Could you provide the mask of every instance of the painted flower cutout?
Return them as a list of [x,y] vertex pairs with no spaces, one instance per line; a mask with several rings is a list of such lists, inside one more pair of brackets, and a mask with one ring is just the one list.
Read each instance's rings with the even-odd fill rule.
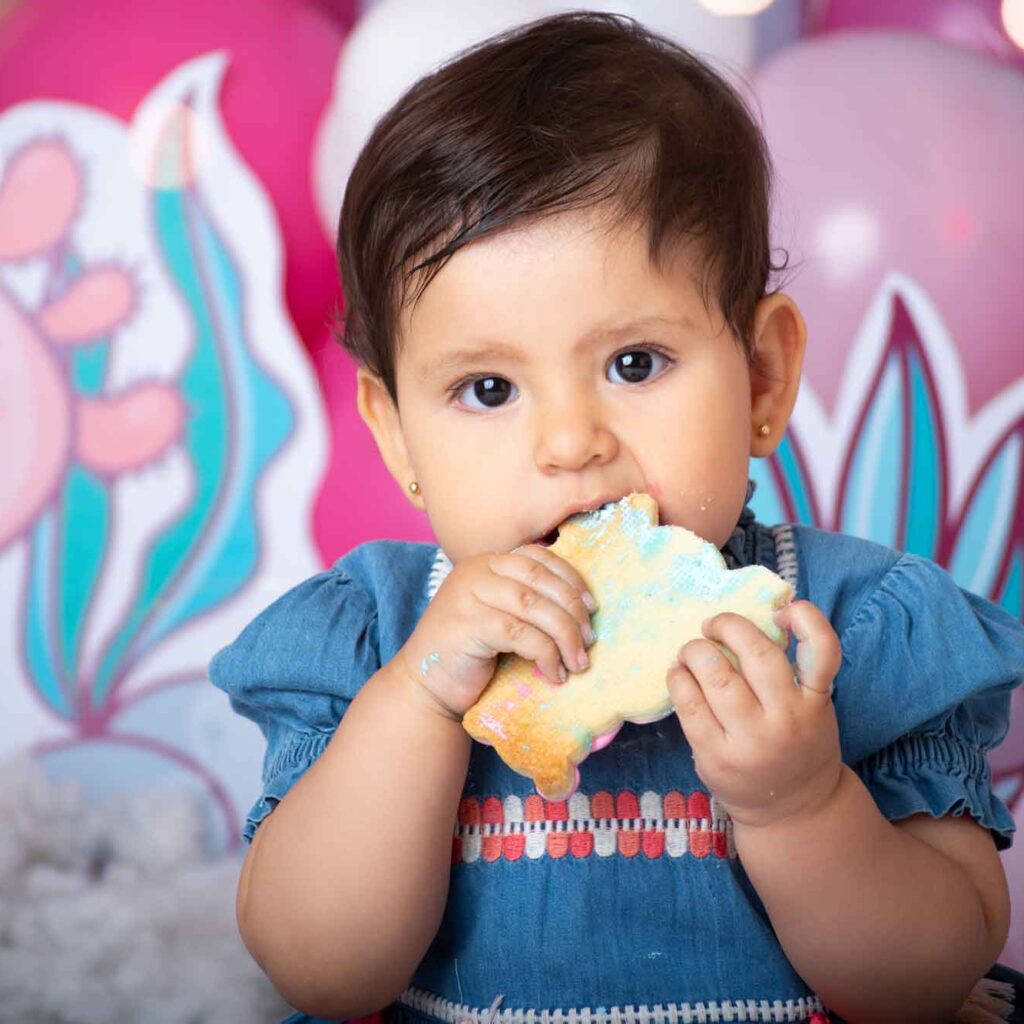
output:
[[[206,681],[209,658],[282,589],[321,568],[307,523],[324,456],[323,421],[311,370],[283,302],[281,242],[270,203],[255,178],[234,153],[220,120],[217,95],[227,57],[215,54],[196,58],[176,69],[146,97],[129,124],[79,105],[33,101],[0,114],[0,334],[4,339],[6,371],[0,378],[0,592],[0,644],[12,644],[16,685],[8,688],[9,708],[47,768],[103,793],[141,784],[188,788],[205,804],[212,846],[238,845],[240,822],[258,784],[262,744]],[[42,122],[59,127],[59,136],[39,137]]]
[[137,289],[130,274],[114,265],[75,266],[70,236],[83,199],[82,170],[61,140],[30,142],[9,159],[0,186],[0,263],[36,258],[45,260],[50,270],[44,300],[37,309],[27,309],[0,284],[0,330],[5,342],[4,374],[0,375],[0,423],[5,440],[0,452],[0,548],[25,531],[56,496],[73,462],[104,479],[138,468],[160,457],[180,438],[185,409],[176,388],[160,382],[140,383],[117,394],[105,393],[101,380],[105,346],[131,315]]
[[[759,487],[753,506],[763,521],[793,521],[848,533],[926,557],[945,567],[961,586],[997,604],[1019,619],[1024,611],[1024,380],[1018,381],[973,416],[969,415],[956,349],[931,301],[911,279],[892,273],[878,293],[852,351],[834,414],[829,419],[805,385],[790,428],[774,457],[753,467]],[[996,790],[1012,811],[1024,793],[1024,710],[1019,690],[1009,738],[990,756]]]

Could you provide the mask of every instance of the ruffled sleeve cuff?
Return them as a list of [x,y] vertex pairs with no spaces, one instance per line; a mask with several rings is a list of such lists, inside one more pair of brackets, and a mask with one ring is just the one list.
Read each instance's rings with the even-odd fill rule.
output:
[[248,813],[242,832],[245,841],[250,842],[262,821],[273,811],[277,804],[322,753],[332,738],[333,733],[321,732],[289,732],[278,744],[269,746],[265,765],[263,793]]
[[338,566],[299,583],[256,617],[233,642],[216,655],[210,665],[210,682],[227,694],[233,710],[256,723],[267,740],[262,776],[262,793],[245,819],[241,836],[250,843],[257,828],[325,748],[355,695],[380,666],[378,615],[374,596]]
[[1011,847],[1015,824],[1006,806],[992,790],[990,767],[981,749],[950,733],[913,733],[902,737],[852,767],[868,788],[884,816],[890,820],[898,820],[923,811],[937,818],[949,815],[960,817],[968,813],[992,834],[998,851]]

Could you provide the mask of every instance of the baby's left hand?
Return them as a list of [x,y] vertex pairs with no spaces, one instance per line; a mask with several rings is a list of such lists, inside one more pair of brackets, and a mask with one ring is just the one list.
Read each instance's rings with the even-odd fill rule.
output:
[[[667,684],[679,721],[693,751],[697,773],[736,823],[761,827],[798,814],[813,813],[825,804],[836,788],[842,769],[838,724],[830,694],[831,684],[842,660],[839,639],[824,615],[810,602],[797,600],[775,614],[775,622],[797,636],[796,666],[790,664],[785,653],[748,619],[732,613],[721,613],[703,623],[704,639],[691,640],[679,651],[678,662],[668,671]],[[742,673],[735,669],[710,640],[720,642],[737,656]],[[794,670],[802,685],[794,685]]]

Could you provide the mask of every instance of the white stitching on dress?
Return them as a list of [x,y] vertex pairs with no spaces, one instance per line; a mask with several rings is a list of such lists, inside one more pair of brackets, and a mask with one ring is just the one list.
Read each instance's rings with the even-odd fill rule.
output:
[[401,994],[398,1001],[414,1010],[450,1024],[717,1024],[734,1021],[767,1022],[794,1022],[806,1020],[812,1013],[825,1011],[818,996],[808,996],[797,999],[777,1000],[731,1000],[690,1003],[646,1004],[595,1008],[590,1007],[548,1010],[497,1008],[505,996],[496,996],[489,1008],[476,1008],[448,1000],[427,991],[410,987]]
[[428,602],[435,596],[441,584],[454,567],[441,548],[439,548],[431,567],[428,582],[427,590]]
[[771,528],[776,547],[778,574],[795,588],[798,584],[798,562],[795,541],[791,524],[781,524]]
[[[488,1010],[484,1011],[474,1011],[472,1016],[463,1019],[459,1024],[494,1024],[495,1017],[498,1015],[498,1007],[503,999],[503,995],[499,994],[493,1000]],[[482,1020],[478,1017],[481,1012],[485,1014]]]

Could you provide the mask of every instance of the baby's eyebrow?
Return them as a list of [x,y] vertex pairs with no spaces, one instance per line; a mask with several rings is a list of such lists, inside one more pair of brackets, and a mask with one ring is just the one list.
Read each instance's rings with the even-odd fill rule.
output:
[[[423,371],[425,377],[432,378],[449,374],[463,366],[502,361],[507,363],[520,364],[525,361],[525,355],[519,347],[504,342],[483,339],[478,347],[468,346],[446,352],[426,365]],[[582,336],[574,346],[574,351],[611,340],[624,339],[638,331],[646,328],[667,326],[685,330],[693,330],[696,326],[692,318],[686,315],[671,317],[652,315],[633,319],[613,326],[603,325],[594,328]]]

